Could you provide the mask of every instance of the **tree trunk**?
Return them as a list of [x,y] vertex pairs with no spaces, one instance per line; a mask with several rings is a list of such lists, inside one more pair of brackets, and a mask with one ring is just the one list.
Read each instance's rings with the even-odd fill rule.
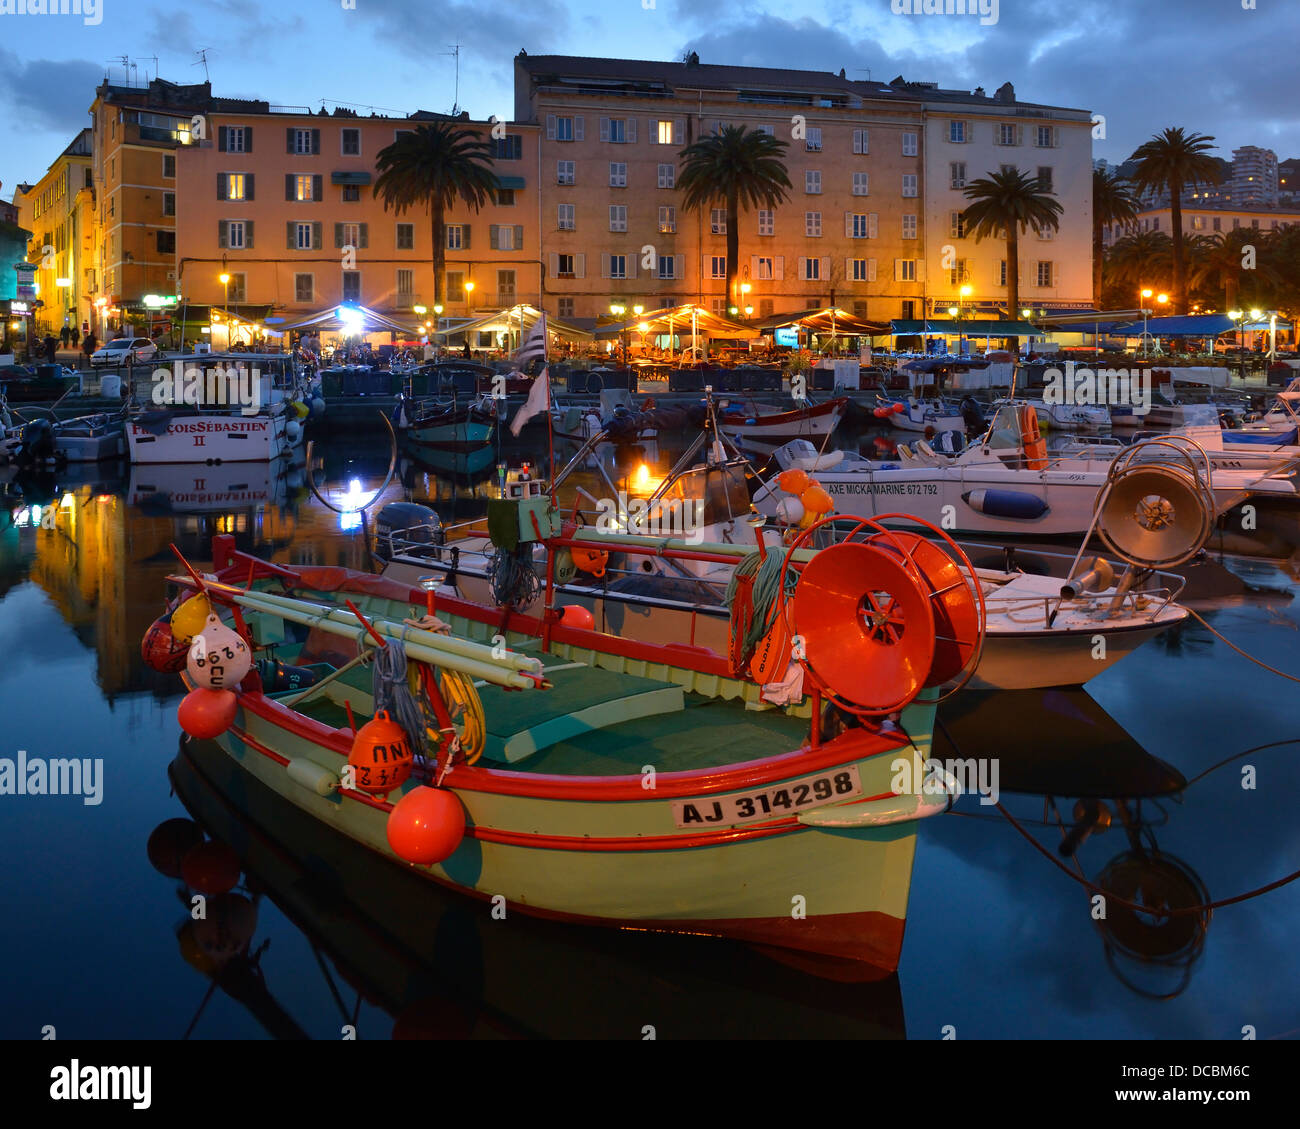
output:
[[1187,313],[1187,287],[1184,258],[1184,241],[1182,228],[1181,181],[1175,179],[1170,181],[1171,205],[1171,233],[1173,257],[1173,270],[1174,312],[1181,315]]
[[1094,212],[1093,225],[1093,286],[1094,308],[1100,311],[1102,298],[1104,250],[1103,249],[1103,225],[1099,217]]
[[445,264],[445,210],[441,202],[435,201],[431,208],[431,222],[433,246],[434,300],[435,305],[443,304]]
[[[1007,273],[1008,321],[1018,321],[1020,317],[1019,281],[1018,274],[1018,223],[1013,220],[1007,227]],[[1007,338],[1007,347],[1014,358],[1019,356],[1019,338]]]
[[738,301],[736,281],[738,274],[738,195],[735,191],[728,193],[726,201],[726,272],[727,300],[724,307],[728,310],[734,305],[738,307],[742,304]]

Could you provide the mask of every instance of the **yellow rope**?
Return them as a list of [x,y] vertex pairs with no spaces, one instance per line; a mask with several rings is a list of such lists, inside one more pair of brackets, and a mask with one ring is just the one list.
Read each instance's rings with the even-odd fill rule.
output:
[[[472,764],[480,760],[486,744],[486,724],[485,713],[480,697],[472,679],[463,673],[434,667],[434,675],[454,722],[460,721],[458,735],[465,763]],[[408,672],[408,677],[412,690],[423,704],[426,718],[426,731],[431,745],[440,745],[445,736],[438,726],[430,704],[424,696],[417,665],[413,663]]]

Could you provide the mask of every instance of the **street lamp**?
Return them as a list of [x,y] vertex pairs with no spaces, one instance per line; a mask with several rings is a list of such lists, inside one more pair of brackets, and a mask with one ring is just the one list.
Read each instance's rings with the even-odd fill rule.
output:
[[1229,311],[1230,318],[1236,323],[1237,331],[1237,340],[1239,359],[1239,374],[1244,383],[1246,378],[1245,371],[1243,345],[1244,319],[1244,312],[1239,309]]
[[[622,318],[626,311],[626,306],[616,303],[611,303],[610,307],[610,312],[613,317],[617,319]],[[627,358],[627,328],[625,324],[620,332],[623,339],[623,358],[625,363]]]
[[1146,300],[1149,300],[1153,295],[1153,290],[1149,288],[1143,288],[1140,292],[1143,317],[1143,357],[1147,356],[1148,352],[1147,324],[1149,311],[1146,306]]
[[[959,293],[963,303],[964,301],[970,297],[973,292],[973,287],[969,284],[963,284],[960,288]],[[960,307],[962,303],[958,303]]]
[[[229,305],[229,284],[231,277],[230,273],[222,272],[219,276],[219,280],[223,286],[224,290],[224,312],[228,321],[230,314]],[[230,343],[229,327],[227,330],[227,349],[229,349]]]

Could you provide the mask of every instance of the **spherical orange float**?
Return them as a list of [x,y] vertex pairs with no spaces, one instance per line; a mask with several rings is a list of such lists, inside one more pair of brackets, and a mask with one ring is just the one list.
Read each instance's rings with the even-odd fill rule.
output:
[[406,793],[389,814],[386,829],[388,841],[394,852],[406,862],[421,865],[430,865],[447,859],[455,852],[464,837],[465,813],[459,799],[449,790],[422,785]]
[[594,628],[594,616],[590,610],[579,605],[565,605],[560,610],[560,621],[564,626],[590,630]]
[[171,615],[164,615],[152,623],[143,638],[141,645],[142,659],[149,668],[161,673],[178,673],[186,667],[189,645],[187,640],[177,638],[172,628]]
[[196,688],[182,700],[177,710],[178,721],[184,732],[194,739],[213,739],[224,733],[233,724],[238,708],[237,696],[231,691]]

